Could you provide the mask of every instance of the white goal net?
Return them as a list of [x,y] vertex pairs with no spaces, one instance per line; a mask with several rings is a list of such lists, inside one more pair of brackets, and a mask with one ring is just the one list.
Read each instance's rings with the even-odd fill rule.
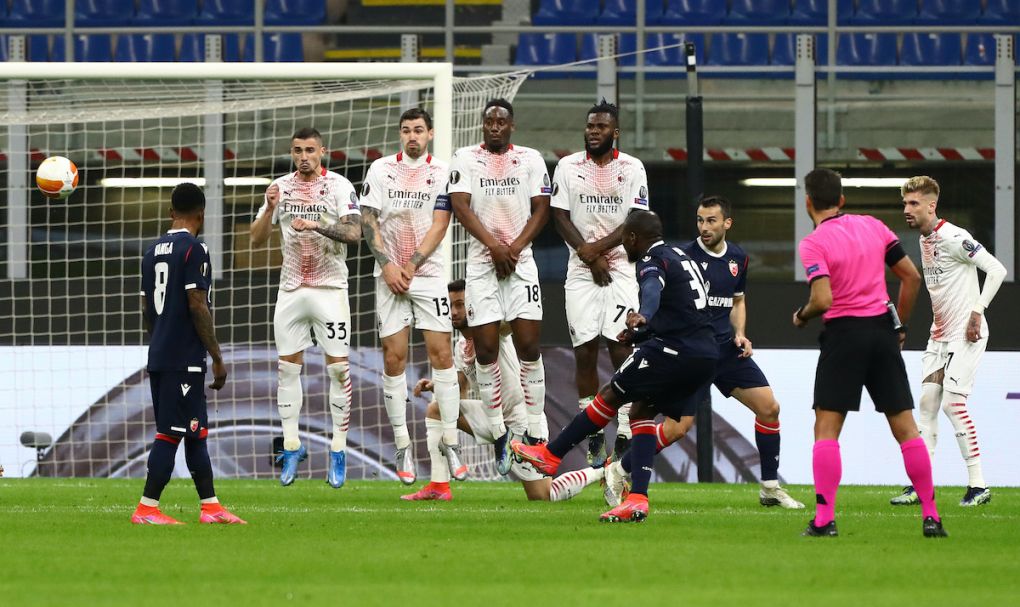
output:
[[[201,183],[208,199],[205,234],[214,260],[213,314],[230,372],[227,387],[209,397],[212,460],[218,477],[268,478],[278,475],[271,462],[271,439],[279,434],[272,318],[281,262],[277,233],[266,246],[252,247],[248,229],[270,179],[290,171],[289,137],[298,127],[313,126],[323,134],[329,153],[325,164],[358,185],[372,160],[398,150],[397,120],[403,110],[418,104],[434,113],[437,136],[433,152],[447,158],[455,147],[480,141],[480,112],[488,98],[514,98],[525,72],[456,80],[442,64],[300,64],[294,65],[178,64],[145,74],[147,65],[41,64],[0,64],[0,188],[0,219],[5,227],[0,255],[0,460],[5,476],[144,476],[146,455],[155,431],[145,365],[145,344],[138,299],[140,260],[146,245],[167,229],[169,188],[183,180]],[[371,256],[364,245],[348,248],[353,332],[351,362],[355,392],[348,455],[348,478],[392,478],[392,435],[382,403],[382,356],[377,336]],[[303,477],[325,478],[331,421],[326,402],[328,385],[321,351],[306,352],[301,432],[311,456],[299,469]],[[34,168],[48,155],[67,156],[79,166],[80,186],[67,200],[47,200],[34,187]],[[412,398],[409,414],[420,476],[428,474],[423,420],[426,401]],[[426,356],[417,334],[407,372],[409,383],[430,375]],[[492,478],[491,450],[466,449],[475,477]],[[457,240],[465,237],[454,227],[452,277],[458,277]],[[52,69],[53,77],[38,77],[43,69]]]

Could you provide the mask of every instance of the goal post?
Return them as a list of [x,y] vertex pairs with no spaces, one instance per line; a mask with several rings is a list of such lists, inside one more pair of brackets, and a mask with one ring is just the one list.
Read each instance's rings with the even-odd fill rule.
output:
[[[138,271],[144,247],[166,229],[169,188],[185,180],[203,185],[208,199],[204,237],[214,257],[213,313],[231,371],[227,387],[208,399],[215,440],[209,444],[217,475],[264,479],[276,475],[268,457],[272,437],[280,433],[275,405],[276,357],[271,323],[281,263],[278,234],[265,246],[252,246],[247,229],[271,179],[293,169],[286,144],[296,127],[313,126],[323,133],[328,152],[323,164],[359,185],[371,161],[399,150],[398,120],[410,93],[434,116],[433,155],[447,160],[457,147],[479,142],[482,107],[489,98],[513,99],[528,71],[457,79],[446,63],[4,63],[0,64],[0,162],[0,213],[8,224],[0,252],[0,332],[0,463],[9,475],[144,476],[144,454],[151,440],[152,414],[144,368],[146,343],[138,310]],[[355,387],[348,455],[350,478],[392,478],[392,433],[382,403],[382,357],[377,334],[372,257],[364,245],[348,247],[352,328],[351,368]],[[306,354],[301,435],[313,455],[301,473],[314,478],[324,475],[331,422],[326,403],[328,386],[320,352]],[[80,166],[79,189],[66,200],[48,201],[34,187],[34,168],[48,155],[65,155]],[[462,273],[466,234],[455,224],[442,249],[452,278]],[[428,461],[423,424],[425,403],[418,398],[408,410],[420,472]],[[409,383],[428,374],[428,360],[416,334],[407,371]],[[466,449],[465,459],[486,477],[491,476],[491,450]],[[49,447],[39,440],[18,443],[22,434],[52,437]]]

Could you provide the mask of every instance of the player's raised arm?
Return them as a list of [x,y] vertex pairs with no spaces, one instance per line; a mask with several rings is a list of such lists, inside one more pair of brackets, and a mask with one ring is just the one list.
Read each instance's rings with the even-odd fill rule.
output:
[[264,203],[257,213],[256,217],[250,227],[250,235],[252,246],[260,246],[269,240],[272,230],[276,208],[280,199],[280,190],[277,184],[273,183],[266,190]]

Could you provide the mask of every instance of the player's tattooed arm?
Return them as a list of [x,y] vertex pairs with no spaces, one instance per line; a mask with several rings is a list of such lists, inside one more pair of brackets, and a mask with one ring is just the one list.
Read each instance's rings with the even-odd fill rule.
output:
[[433,220],[431,226],[424,236],[421,243],[412,255],[405,268],[412,273],[434,253],[447,233],[450,217],[450,212],[443,210],[437,210],[433,212]]
[[209,387],[215,390],[222,388],[227,378],[227,370],[222,358],[219,344],[215,334],[212,315],[207,303],[207,291],[191,288],[188,292],[188,305],[193,325],[201,341],[212,358],[214,381]]
[[372,207],[362,207],[362,229],[365,241],[374,258],[381,268],[386,266],[390,261],[386,253],[382,242],[382,238],[379,228],[379,210]]
[[357,244],[360,240],[362,236],[362,227],[359,215],[349,214],[341,217],[338,222],[330,226],[317,225],[313,230],[323,236],[335,241],[347,244]]

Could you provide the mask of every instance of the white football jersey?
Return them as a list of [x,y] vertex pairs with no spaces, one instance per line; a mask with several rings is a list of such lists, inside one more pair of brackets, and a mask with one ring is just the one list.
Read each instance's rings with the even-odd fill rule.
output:
[[[525,401],[523,391],[520,382],[521,373],[519,360],[510,332],[501,332],[498,358],[501,381],[501,395],[506,409],[510,406],[523,405]],[[475,364],[475,353],[473,341],[460,335],[455,345],[453,355],[455,368],[466,376],[468,383],[468,389],[476,394],[478,389]]]
[[[461,148],[455,153],[450,166],[448,193],[467,193],[471,195],[470,207],[487,231],[502,244],[509,245],[520,235],[531,216],[531,197],[550,195],[551,183],[544,160],[536,150],[511,144],[503,154],[493,154],[482,145]],[[487,248],[473,237],[469,241],[467,268],[469,275],[476,275],[491,269],[492,261]],[[532,259],[531,243],[521,252],[519,263]]]
[[[362,187],[360,206],[378,209],[381,238],[387,257],[399,267],[408,262],[433,224],[433,211],[451,211],[447,190],[448,164],[429,155],[415,159],[407,158],[402,152],[375,160],[370,167]],[[444,277],[442,260],[437,250],[418,267],[415,276],[424,277]],[[374,271],[375,276],[381,275],[381,269],[376,263]]]
[[[920,237],[923,274],[932,304],[933,322],[931,329],[931,339],[946,342],[966,340],[966,327],[980,294],[977,270],[979,266],[984,272],[1000,264],[968,231],[944,220],[940,221],[930,235]],[[982,315],[981,337],[988,337],[987,322]]]
[[[299,217],[329,225],[337,223],[340,217],[347,215],[360,215],[357,195],[351,182],[341,175],[323,168],[319,177],[311,182],[300,181],[298,171],[281,177],[272,182],[280,188],[280,198],[273,216],[273,223],[279,223],[281,227],[283,260],[280,279],[280,290],[291,291],[301,286],[347,288],[348,269],[346,265],[346,245],[328,238],[310,230],[299,232],[291,227],[292,218]],[[268,203],[264,201],[255,218],[262,217],[266,210]]]
[[[556,169],[552,189],[552,207],[570,211],[571,221],[585,242],[593,242],[608,235],[618,228],[633,209],[649,210],[647,176],[641,160],[614,149],[613,160],[604,166],[598,166],[583,150],[560,159]],[[629,262],[622,245],[608,252],[608,259],[611,270],[634,276],[634,264]],[[574,250],[571,247],[568,265],[568,277],[577,275],[591,277],[590,269],[578,258]]]

